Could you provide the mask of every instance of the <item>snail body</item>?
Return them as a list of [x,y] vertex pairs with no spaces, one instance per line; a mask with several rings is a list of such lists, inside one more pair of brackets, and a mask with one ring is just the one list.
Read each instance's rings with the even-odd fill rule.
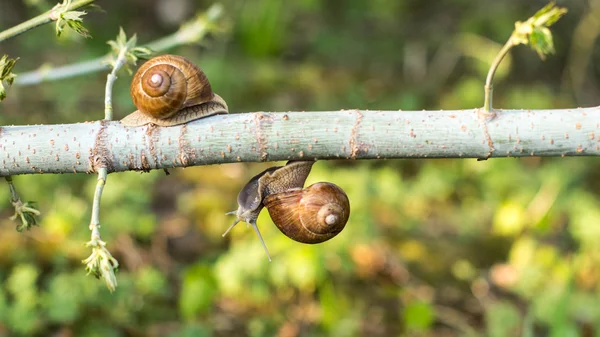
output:
[[131,84],[130,93],[134,104],[138,109],[121,120],[121,123],[127,126],[139,126],[147,124],[154,124],[160,126],[172,126],[186,123],[193,120],[217,114],[229,113],[226,102],[218,95],[213,92],[207,77],[202,70],[184,57],[173,55],[163,55],[152,58],[142,65],[135,74]]
[[334,184],[325,182],[316,183],[306,188],[302,188],[315,161],[290,161],[284,166],[269,168],[251,179],[241,191],[238,196],[238,210],[227,214],[236,214],[237,219],[222,236],[227,234],[235,225],[241,221],[247,222],[253,226],[270,259],[268,251],[256,224],[256,220],[262,209],[266,207],[274,223],[283,234],[296,241],[311,244],[321,243],[332,238],[341,232],[349,218],[350,206],[348,198],[342,189]]

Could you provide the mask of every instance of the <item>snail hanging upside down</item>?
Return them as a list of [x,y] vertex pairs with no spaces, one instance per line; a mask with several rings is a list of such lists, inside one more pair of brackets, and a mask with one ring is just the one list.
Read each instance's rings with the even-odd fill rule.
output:
[[212,92],[210,83],[202,70],[188,60],[180,56],[170,55],[162,55],[149,60],[140,67],[133,78],[130,91],[133,102],[138,109],[121,120],[121,123],[127,126],[141,126],[147,124],[154,124],[160,126],[172,126],[186,123],[193,120],[217,114],[224,114],[229,112],[226,102],[218,95]]
[[251,179],[240,192],[238,196],[238,209],[227,214],[235,214],[237,219],[227,230],[223,235],[224,236],[238,223],[243,221],[252,225],[258,236],[270,260],[270,256],[256,223],[257,218],[263,207],[266,207],[273,221],[282,233],[295,241],[311,244],[321,243],[332,238],[342,231],[349,218],[350,206],[348,198],[343,190],[334,184],[325,182],[316,183],[303,189],[303,185],[315,161],[289,161],[285,166],[273,167],[266,170]]

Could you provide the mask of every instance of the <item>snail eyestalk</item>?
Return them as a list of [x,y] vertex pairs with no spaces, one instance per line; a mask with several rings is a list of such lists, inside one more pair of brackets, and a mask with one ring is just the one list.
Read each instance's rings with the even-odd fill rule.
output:
[[[224,237],[229,233],[231,229],[233,229],[235,225],[236,225],[241,221],[240,219],[236,219],[228,228],[222,235],[222,237]],[[226,213],[226,215],[232,215],[237,213],[234,211]]]
[[257,225],[256,220],[251,218],[247,220],[243,220],[245,219],[239,217],[237,211],[234,211],[226,213],[226,215],[236,215],[237,218],[228,228],[222,235],[222,237],[224,237],[239,223],[243,221],[246,222],[253,227],[258,236],[258,237],[262,244],[269,260],[270,261],[272,261],[270,254],[262,236],[259,230]]
[[255,221],[250,222],[250,223],[254,229],[262,244],[269,260],[269,261],[273,261],[272,260],[266,245],[258,228],[256,221]]

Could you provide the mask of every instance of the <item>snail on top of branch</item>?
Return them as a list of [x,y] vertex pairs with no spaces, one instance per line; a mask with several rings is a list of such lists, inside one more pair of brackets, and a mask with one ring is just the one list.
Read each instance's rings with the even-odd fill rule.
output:
[[242,221],[249,223],[255,230],[270,260],[270,256],[256,223],[258,216],[262,209],[266,207],[274,223],[283,234],[294,240],[302,243],[315,244],[329,240],[341,232],[347,223],[350,213],[350,204],[347,196],[341,188],[334,184],[326,182],[319,182],[303,189],[304,184],[315,161],[290,161],[284,166],[272,167],[262,172],[251,179],[240,192],[237,199],[238,203],[238,209],[227,214],[235,214],[237,218],[222,236],[224,236],[238,223]]
[[147,124],[152,124],[160,126],[170,126],[182,124],[201,118],[217,114],[224,114],[229,112],[226,102],[218,95],[213,92],[207,77],[202,70],[184,57],[173,55],[161,55],[153,58],[144,63],[137,71],[133,78],[130,91],[133,102],[138,109],[121,120],[121,123],[127,126],[141,126]]

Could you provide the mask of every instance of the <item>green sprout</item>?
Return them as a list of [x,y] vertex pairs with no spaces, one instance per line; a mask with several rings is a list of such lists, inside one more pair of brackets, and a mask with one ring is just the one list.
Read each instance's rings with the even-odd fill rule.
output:
[[36,203],[31,201],[23,203],[20,199],[10,201],[15,209],[15,214],[9,218],[13,221],[20,217],[21,224],[17,224],[16,229],[19,233],[26,229],[27,230],[34,226],[39,226],[38,219],[41,213],[36,207]]
[[10,220],[16,220],[19,218],[22,223],[16,226],[16,231],[21,232],[26,229],[29,230],[33,226],[39,226],[37,217],[41,216],[41,212],[36,208],[36,202],[31,201],[23,203],[20,199],[12,180],[11,176],[4,177],[9,185],[9,189],[11,193],[10,201],[15,209],[14,215],[10,217]]
[[517,21],[515,24],[515,29],[511,37],[514,45],[523,44],[528,45],[537,52],[540,58],[544,60],[546,55],[550,54],[555,52],[552,34],[549,27],[559,20],[559,19],[569,11],[565,8],[556,7],[553,1],[540,10],[533,16],[524,22]]
[[527,45],[537,52],[541,59],[544,60],[547,54],[554,53],[554,46],[552,34],[549,27],[560,19],[563,15],[567,13],[567,8],[556,7],[554,2],[551,2],[534,14],[534,15],[524,22],[517,21],[515,24],[515,29],[492,63],[488,72],[484,89],[485,93],[483,112],[489,116],[494,116],[492,113],[492,92],[493,90],[492,83],[494,75],[501,62],[507,53],[515,46],[522,44]]
[[91,36],[86,28],[82,24],[83,20],[82,17],[88,13],[85,11],[73,11],[69,10],[71,4],[71,0],[64,0],[63,3],[58,4],[52,8],[51,18],[56,21],[56,34],[59,38],[65,28],[68,27],[73,30],[78,34],[86,38],[91,38]]
[[130,66],[135,66],[139,58],[145,59],[149,58],[153,53],[148,47],[136,47],[137,40],[136,33],[128,40],[124,31],[121,27],[116,40],[111,40],[107,42],[110,46],[112,50],[110,61],[107,61],[113,69],[121,66],[117,64],[119,59],[119,55],[124,54],[125,63],[124,65],[129,74],[134,73]]
[[117,281],[115,272],[118,271],[119,265],[118,261],[113,257],[106,247],[106,243],[100,239],[98,234],[98,237],[94,236],[90,241],[86,243],[86,247],[92,247],[92,254],[86,259],[82,261],[86,266],[86,271],[98,279],[102,278],[105,282],[110,292],[112,292],[117,288]]
[[12,85],[17,75],[11,72],[16,63],[18,58],[14,59],[10,59],[7,55],[3,55],[0,59],[0,102],[6,98],[6,89],[3,83],[6,82],[8,86]]

